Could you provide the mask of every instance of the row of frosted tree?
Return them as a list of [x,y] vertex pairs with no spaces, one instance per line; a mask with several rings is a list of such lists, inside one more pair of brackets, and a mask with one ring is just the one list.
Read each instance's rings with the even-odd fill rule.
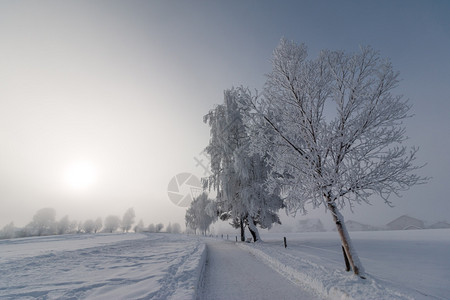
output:
[[[86,233],[90,234],[102,232],[105,233],[113,233],[119,231],[126,233],[132,230],[135,232],[154,232],[152,233],[162,232],[165,225],[161,223],[145,226],[142,220],[135,224],[135,212],[133,208],[127,209],[121,218],[115,215],[109,215],[103,221],[100,217],[94,220],[90,219],[83,222],[79,222],[75,220],[70,220],[68,216],[65,216],[59,220],[56,220],[56,211],[52,208],[44,208],[37,211],[33,217],[32,221],[22,228],[16,228],[13,222],[3,227],[0,231],[0,239],[16,238],[21,237],[39,236]],[[164,232],[173,233],[181,233],[181,226],[177,223],[169,223]]]
[[[258,228],[269,228],[275,223],[281,223],[277,213],[283,208],[290,214],[307,213],[307,208],[325,207],[333,219],[342,243],[343,253],[354,273],[363,277],[364,270],[353,247],[340,210],[348,204],[352,208],[355,204],[368,203],[370,196],[377,194],[386,204],[391,205],[389,197],[427,180],[416,173],[420,167],[415,164],[417,149],[407,147],[404,143],[406,139],[403,121],[409,117],[410,104],[400,95],[395,95],[394,91],[398,84],[398,72],[394,71],[391,62],[369,47],[361,47],[359,52],[351,53],[324,50],[315,58],[308,58],[306,45],[283,39],[273,53],[272,70],[268,75],[262,93],[252,93],[248,88],[238,87],[224,91],[224,102],[216,106],[203,118],[210,127],[210,140],[205,149],[211,159],[211,176],[203,179],[205,193],[194,199],[186,214],[186,226],[205,232],[210,224],[218,219],[229,220],[232,226],[241,230],[241,241],[245,240],[244,228],[248,228],[256,242],[260,240]],[[207,193],[212,190],[216,193],[214,199],[209,199]]]

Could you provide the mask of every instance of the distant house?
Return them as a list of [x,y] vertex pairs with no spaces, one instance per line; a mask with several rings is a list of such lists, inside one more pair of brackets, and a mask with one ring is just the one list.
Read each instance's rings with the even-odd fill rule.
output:
[[370,231],[377,230],[377,228],[373,226],[365,224],[360,223],[352,220],[349,220],[345,222],[346,227],[348,231]]
[[[346,229],[349,231],[376,231],[381,230],[381,228],[374,226],[361,223],[356,221],[350,220],[349,220],[345,222]],[[333,228],[332,230],[337,232],[337,228]]]
[[302,219],[297,222],[296,227],[296,231],[299,232],[321,232],[325,231],[324,227],[320,219]]
[[428,227],[430,229],[441,229],[450,228],[450,224],[446,222],[438,222]]
[[424,229],[425,227],[424,222],[418,219],[405,215],[402,216],[392,221],[386,225],[389,230],[400,230],[419,229]]

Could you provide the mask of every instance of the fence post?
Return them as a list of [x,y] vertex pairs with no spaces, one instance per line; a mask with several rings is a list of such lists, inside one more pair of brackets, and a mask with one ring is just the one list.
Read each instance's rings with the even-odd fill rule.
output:
[[284,245],[286,249],[287,247],[287,241],[285,236],[284,238]]
[[236,243],[237,241],[237,235],[236,237]]

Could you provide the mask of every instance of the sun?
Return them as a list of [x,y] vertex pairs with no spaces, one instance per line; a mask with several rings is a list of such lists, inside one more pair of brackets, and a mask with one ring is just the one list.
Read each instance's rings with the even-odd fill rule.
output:
[[66,168],[64,177],[66,184],[75,189],[83,189],[88,187],[95,183],[97,176],[97,171],[95,167],[90,163],[86,161],[77,161],[72,163]]

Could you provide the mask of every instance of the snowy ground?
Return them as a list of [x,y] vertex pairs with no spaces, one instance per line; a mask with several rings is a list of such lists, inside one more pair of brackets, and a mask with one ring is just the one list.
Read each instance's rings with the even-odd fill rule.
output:
[[[0,240],[0,299],[194,299],[209,299],[213,297],[225,299],[236,299],[244,292],[256,296],[256,283],[261,277],[268,282],[281,282],[285,277],[306,293],[299,291],[297,295],[336,299],[450,299],[450,229],[436,230],[359,232],[352,232],[351,236],[367,273],[367,280],[358,279],[345,270],[337,232],[292,234],[263,234],[264,243],[248,244],[209,238],[169,234],[117,234],[73,235]],[[265,282],[263,293],[266,297],[260,299],[272,299],[271,293],[276,289]],[[255,257],[270,267],[256,270]],[[215,263],[217,267],[205,268],[206,254],[205,242],[208,246],[209,266]],[[287,236],[288,248],[283,247],[282,237]],[[214,281],[224,287],[221,291]],[[289,300],[289,292],[283,297]]]
[[[295,283],[308,289],[312,288],[318,294],[325,298],[340,299],[450,299],[450,229],[433,230],[357,232],[350,233],[354,244],[367,273],[367,280],[358,279],[354,276],[344,271],[344,263],[337,232],[290,234],[267,234],[262,236],[264,243],[250,244],[239,244],[241,248],[247,249],[264,262]],[[284,249],[283,236],[287,237],[288,248]]]
[[195,295],[198,280],[205,257],[205,246],[198,238],[167,234],[99,234],[95,235],[71,235],[4,240],[0,242],[0,299],[173,299],[192,299]]

